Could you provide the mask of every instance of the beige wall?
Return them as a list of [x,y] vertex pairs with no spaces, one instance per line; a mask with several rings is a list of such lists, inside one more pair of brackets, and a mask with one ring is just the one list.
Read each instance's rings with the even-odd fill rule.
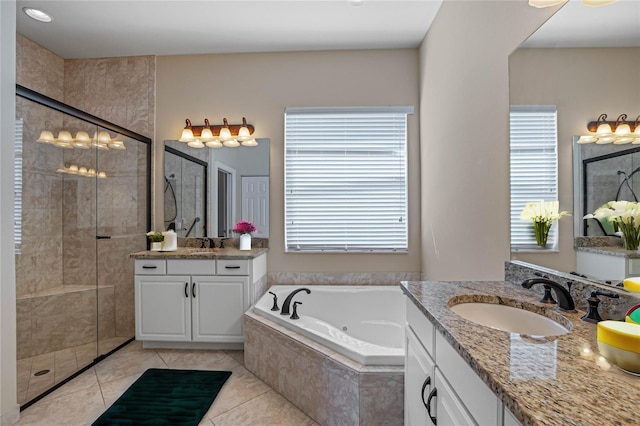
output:
[[500,280],[504,278],[504,261],[509,260],[509,222],[508,55],[553,12],[556,8],[536,9],[528,6],[526,0],[512,1],[445,1],[420,48],[420,80],[422,244],[422,273],[429,279],[444,280]]
[[[572,136],[587,133],[586,125],[590,121],[595,121],[601,113],[607,113],[609,120],[614,120],[620,113],[627,113],[632,121],[640,113],[639,107],[640,48],[578,49],[519,49],[509,57],[510,79],[510,104],[557,105],[558,111],[558,177],[560,210],[573,211],[573,171]],[[564,218],[559,223],[559,252],[512,253],[512,258],[567,272],[576,270],[576,262],[573,244],[574,233],[573,218]],[[612,147],[602,147],[603,153]],[[628,145],[619,149],[629,149]]]
[[[397,271],[416,272],[420,270],[420,234],[418,120],[418,55],[415,49],[386,50],[242,54],[157,57],[157,74],[156,141],[177,138],[186,118],[190,118],[193,123],[201,124],[205,117],[218,124],[224,116],[234,123],[239,122],[244,115],[256,128],[256,137],[270,137],[270,247],[268,265],[270,273],[287,272],[339,272]],[[409,227],[409,254],[384,255],[342,254],[284,254],[283,143],[283,113],[286,106],[350,106],[354,105],[413,105],[417,112],[408,119]],[[159,142],[155,147],[155,163],[162,165],[162,147]],[[155,172],[156,182],[162,182],[162,169]],[[157,214],[163,210],[159,199],[154,209]],[[158,183],[155,192],[162,193]],[[156,223],[162,223],[160,218],[156,218]]]

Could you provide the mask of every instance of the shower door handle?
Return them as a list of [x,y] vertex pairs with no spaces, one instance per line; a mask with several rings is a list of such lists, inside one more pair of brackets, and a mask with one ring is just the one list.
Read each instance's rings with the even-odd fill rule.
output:
[[111,239],[111,236],[105,235],[96,235],[96,239],[98,240],[103,239]]

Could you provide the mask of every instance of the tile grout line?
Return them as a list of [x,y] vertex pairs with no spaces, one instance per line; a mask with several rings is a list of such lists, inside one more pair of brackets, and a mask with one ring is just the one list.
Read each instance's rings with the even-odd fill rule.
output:
[[[215,417],[219,417],[224,414],[225,414],[254,400],[255,399],[260,397],[271,391],[273,391],[273,390],[269,385],[269,389],[264,392],[260,394],[256,395],[248,400],[243,402],[216,415]],[[211,418],[208,418],[211,422],[215,424],[214,422],[214,418],[209,417]],[[214,402],[215,404],[215,399]]]

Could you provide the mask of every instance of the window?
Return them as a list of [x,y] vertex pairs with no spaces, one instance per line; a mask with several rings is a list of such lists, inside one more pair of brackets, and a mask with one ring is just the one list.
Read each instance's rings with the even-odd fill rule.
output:
[[285,113],[285,246],[288,251],[406,252],[408,248],[407,211],[407,122],[406,115],[413,112],[413,107],[372,107],[368,108],[286,108]]
[[[515,250],[532,248],[537,247],[534,232],[531,222],[520,220],[520,214],[526,203],[538,201],[553,201],[558,199],[557,188],[557,114],[556,106],[535,106],[511,106],[510,111],[510,211],[511,233],[511,249]],[[557,248],[557,220],[551,228],[548,241],[552,248]]]

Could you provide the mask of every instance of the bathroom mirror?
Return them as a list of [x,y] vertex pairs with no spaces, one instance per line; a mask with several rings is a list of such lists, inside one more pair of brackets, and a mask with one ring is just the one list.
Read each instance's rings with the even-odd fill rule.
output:
[[[248,220],[255,224],[258,230],[252,236],[267,238],[269,234],[269,138],[258,138],[256,147],[220,148],[192,148],[185,144],[176,140],[166,140],[164,161],[165,181],[164,202],[165,228],[173,223],[179,236],[184,236],[194,222],[193,229],[188,236],[229,237],[234,236],[231,230],[239,220]],[[188,180],[182,179],[179,170],[187,170]],[[203,172],[205,176],[205,182],[199,180]],[[197,173],[198,168],[205,171]]]
[[[637,84],[640,73],[640,3],[620,1],[596,8],[586,7],[581,2],[571,0],[562,7],[509,57],[510,105],[553,105],[557,106],[558,134],[558,197],[562,209],[572,211],[573,217],[561,219],[558,227],[559,241],[558,250],[512,252],[511,258],[565,272],[576,271],[576,257],[573,245],[574,235],[580,235],[583,228],[582,211],[574,211],[574,181],[582,178],[581,170],[574,166],[574,149],[580,150],[581,159],[605,155],[613,151],[628,149],[632,145],[574,145],[574,136],[587,133],[587,122],[596,120],[601,113],[606,113],[609,120],[615,120],[619,114],[627,113],[632,121],[640,112],[640,89]],[[621,164],[609,166],[629,173],[627,167]]]

